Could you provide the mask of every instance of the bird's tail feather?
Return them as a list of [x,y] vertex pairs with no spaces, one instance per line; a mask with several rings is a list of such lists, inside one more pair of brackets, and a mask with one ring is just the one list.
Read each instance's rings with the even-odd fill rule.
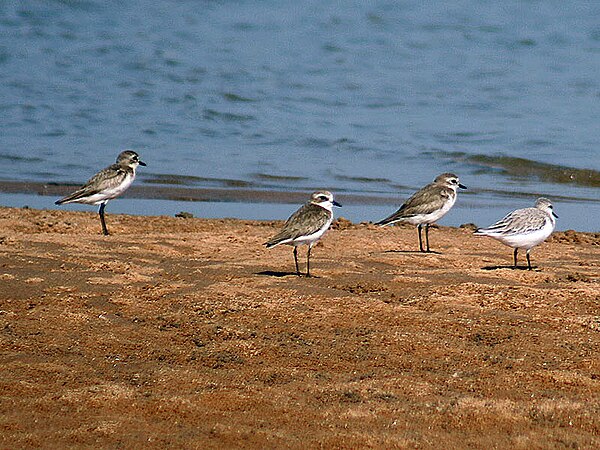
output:
[[375,225],[382,226],[382,227],[384,226],[391,225],[397,222],[399,220],[397,219],[391,219],[387,218],[375,223]]
[[284,244],[291,241],[291,238],[288,236],[274,236],[268,241],[263,244],[268,248],[271,248],[281,244]]
[[95,192],[91,192],[83,189],[80,189],[56,201],[55,204],[60,205],[64,203],[68,203],[93,194]]
[[267,247],[265,248],[272,248],[282,243],[280,242],[272,242],[270,241],[263,244]]

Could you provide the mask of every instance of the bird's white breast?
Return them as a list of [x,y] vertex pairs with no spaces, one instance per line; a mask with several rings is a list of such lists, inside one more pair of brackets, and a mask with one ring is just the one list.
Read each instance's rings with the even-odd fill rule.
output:
[[113,187],[107,188],[96,194],[91,195],[85,199],[85,203],[97,205],[117,197],[127,190],[131,185],[135,178],[135,172],[131,173],[127,173],[125,177],[121,183]]
[[456,201],[457,196],[454,192],[453,196],[452,193],[443,204],[442,208],[427,214],[419,214],[409,218],[403,220],[414,225],[423,224],[432,224],[440,219],[452,208]]
[[549,217],[544,223],[543,227],[537,230],[528,233],[516,234],[511,234],[499,232],[500,233],[488,233],[487,235],[496,239],[506,245],[513,248],[527,249],[528,250],[538,245],[544,241],[550,236],[554,229],[555,225]]
[[305,236],[301,236],[288,243],[295,246],[306,244],[310,245],[314,243],[320,239],[325,233],[329,228],[332,222],[333,218],[332,216],[325,224],[323,227],[314,233]]

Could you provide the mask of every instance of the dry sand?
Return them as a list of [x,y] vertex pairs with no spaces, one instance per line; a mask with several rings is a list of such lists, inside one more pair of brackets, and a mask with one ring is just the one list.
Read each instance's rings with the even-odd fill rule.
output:
[[339,220],[312,253],[313,278],[294,277],[291,247],[283,246],[267,250],[261,245],[281,223],[106,215],[111,236],[101,236],[97,214],[0,208],[0,448],[100,447],[105,448],[365,448],[600,448],[600,234],[561,232],[531,252],[536,271],[511,270],[512,250],[491,239],[474,237],[468,227],[431,229],[431,245],[439,254],[420,254],[414,227],[380,228]]

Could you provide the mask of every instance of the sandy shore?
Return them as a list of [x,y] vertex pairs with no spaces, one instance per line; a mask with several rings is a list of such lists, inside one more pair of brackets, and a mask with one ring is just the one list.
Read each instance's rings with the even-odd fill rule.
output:
[[106,215],[111,237],[101,237],[96,213],[0,208],[0,443],[2,448],[94,447],[103,448],[237,448],[365,448],[600,448],[600,233],[558,233],[531,253],[536,271],[511,270],[512,250],[490,239],[473,237],[469,229],[432,228],[431,245],[439,254],[418,254],[414,227],[379,228],[366,224],[353,225],[341,219],[313,251],[312,268],[315,278],[294,277],[292,252],[288,246],[267,250],[261,245],[281,223]]

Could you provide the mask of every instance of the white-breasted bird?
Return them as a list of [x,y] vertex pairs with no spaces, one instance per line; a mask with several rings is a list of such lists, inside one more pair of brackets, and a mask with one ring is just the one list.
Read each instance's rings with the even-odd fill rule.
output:
[[288,218],[280,232],[275,235],[264,244],[268,249],[283,244],[291,245],[295,248],[293,250],[297,275],[300,275],[297,254],[297,247],[304,244],[308,245],[306,277],[310,277],[310,256],[312,247],[324,234],[329,228],[333,219],[333,214],[332,209],[334,205],[340,207],[342,205],[335,201],[331,192],[327,191],[317,191],[312,193],[310,201],[304,205]]
[[[444,216],[452,207],[456,202],[458,188],[465,189],[467,188],[460,183],[457,175],[450,173],[444,173],[437,176],[434,181],[421,189],[414,194],[394,213],[388,217],[376,223],[376,225],[384,226],[400,222],[405,222],[418,226],[419,248],[421,252],[430,252],[429,239],[428,234],[430,225]],[[426,251],[423,246],[421,231],[425,224]]]
[[528,266],[528,270],[532,270],[530,258],[530,253],[531,249],[546,240],[554,230],[556,222],[554,219],[559,217],[554,213],[551,201],[543,197],[538,199],[533,207],[518,209],[513,211],[497,222],[486,228],[480,228],[473,233],[477,236],[489,236],[514,249],[514,267],[517,268],[517,255],[519,249],[525,249]]
[[54,203],[58,205],[70,203],[80,203],[94,205],[100,205],[99,212],[103,235],[109,235],[106,225],[104,215],[104,210],[107,202],[117,197],[127,190],[134,180],[136,175],[136,170],[139,165],[146,166],[146,164],[139,159],[139,155],[135,152],[131,150],[127,150],[120,153],[117,158],[116,163],[109,166],[99,172],[90,179],[80,188]]

